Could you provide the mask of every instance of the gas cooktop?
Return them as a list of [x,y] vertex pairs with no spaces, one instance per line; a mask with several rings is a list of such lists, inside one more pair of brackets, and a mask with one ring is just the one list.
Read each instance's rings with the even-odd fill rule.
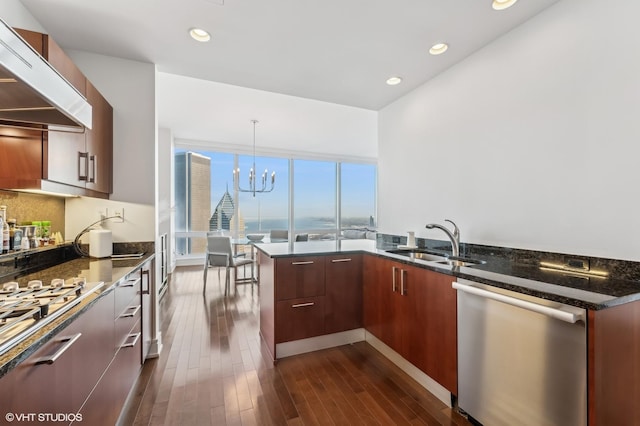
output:
[[4,353],[16,344],[66,312],[85,298],[103,286],[104,282],[87,283],[85,278],[80,277],[66,280],[57,278],[46,284],[39,280],[29,281],[25,287],[20,287],[17,282],[10,282],[3,284],[0,290],[0,354]]

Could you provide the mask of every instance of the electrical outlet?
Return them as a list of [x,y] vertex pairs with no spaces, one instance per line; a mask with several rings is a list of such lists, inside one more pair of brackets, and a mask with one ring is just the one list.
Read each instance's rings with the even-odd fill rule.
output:
[[122,222],[124,222],[124,208],[119,208],[121,209],[115,209],[114,214],[114,216],[121,218]]

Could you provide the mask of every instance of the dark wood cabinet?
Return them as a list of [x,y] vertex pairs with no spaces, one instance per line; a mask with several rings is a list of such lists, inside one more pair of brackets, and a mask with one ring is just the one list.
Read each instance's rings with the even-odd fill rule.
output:
[[143,286],[148,285],[148,279],[142,275],[142,271],[154,264],[152,259],[117,283],[113,292],[114,296],[111,317],[111,324],[113,331],[113,337],[111,343],[113,350],[113,355],[108,368],[83,406],[80,412],[83,417],[83,422],[90,424],[116,424],[128,396],[138,376],[144,360],[142,356],[143,350],[143,320],[144,316],[143,297]]
[[113,146],[113,108],[94,86],[88,80],[86,86],[87,86],[86,95],[88,101],[92,106],[92,120],[93,124],[92,129],[87,130],[86,135],[86,146],[85,150],[88,162],[87,173],[86,188],[95,191],[103,193],[112,193]]
[[325,265],[323,256],[304,256],[306,257],[284,258],[280,258],[276,260],[276,290],[276,301],[298,298],[318,296],[323,296],[325,293]]
[[112,191],[113,145],[113,109],[106,100],[86,78],[73,62],[49,35],[16,28],[17,32],[84,96],[92,107],[92,128],[81,133],[71,132],[66,129],[48,125],[48,131],[34,131],[17,129],[0,128],[0,155],[10,160],[0,168],[0,187],[15,189],[38,189],[103,198],[107,198]]
[[326,298],[324,324],[326,334],[344,331],[362,327],[362,255],[337,255],[327,256],[325,260],[325,290]]
[[640,301],[635,301],[596,311],[589,310],[587,314],[587,343],[588,421],[589,426],[625,425],[640,425],[640,412],[637,408],[637,402],[640,397],[640,366],[638,361],[640,357]]
[[457,293],[452,287],[453,277],[414,267],[405,267],[405,292],[409,302],[406,311],[406,322],[412,328],[408,332],[404,347],[406,358],[420,369],[455,395],[457,395]]
[[366,329],[388,346],[454,394],[457,394],[457,303],[455,290],[451,287],[452,277],[405,264],[367,255],[364,262],[364,324]]
[[276,305],[276,330],[277,342],[280,343],[312,337],[325,334],[324,322],[325,296],[293,299],[278,301]]
[[324,304],[325,284],[325,260],[323,256],[307,256],[303,257],[285,258],[276,259],[275,266],[275,298],[276,302],[275,317],[275,342],[280,343],[324,334]]
[[272,259],[259,252],[261,292],[261,333],[271,351],[275,354],[275,344],[350,330],[362,327],[362,255],[303,256]]
[[0,380],[0,400],[7,412],[22,413],[77,413],[112,359],[114,353],[108,337],[113,328],[112,322],[108,320],[113,316],[113,293],[104,296],[28,358]]

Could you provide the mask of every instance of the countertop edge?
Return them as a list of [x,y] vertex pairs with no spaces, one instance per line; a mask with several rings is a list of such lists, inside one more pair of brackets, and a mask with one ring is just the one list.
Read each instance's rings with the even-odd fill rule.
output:
[[[424,260],[416,259],[410,259],[405,256],[391,253],[381,249],[370,249],[359,247],[340,249],[324,249],[316,247],[310,251],[299,250],[294,252],[278,253],[269,250],[270,244],[255,244],[256,249],[272,258],[283,258],[303,256],[322,256],[343,253],[353,253],[368,254],[396,261],[401,263],[418,267],[458,278],[462,278],[504,289],[590,310],[600,310],[640,300],[640,292],[620,297],[605,295],[544,282],[500,273],[481,270],[462,266],[447,266]],[[299,248],[303,246],[295,246]]]

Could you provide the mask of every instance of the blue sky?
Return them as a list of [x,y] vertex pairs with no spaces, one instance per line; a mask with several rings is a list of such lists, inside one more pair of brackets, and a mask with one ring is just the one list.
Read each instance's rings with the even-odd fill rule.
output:
[[[294,193],[296,217],[333,217],[335,213],[336,162],[309,160],[295,160],[294,165],[295,174]],[[255,161],[259,180],[262,173],[267,168],[269,176],[266,187],[270,188],[270,174],[276,171],[276,182],[274,190],[270,193],[256,194],[255,200],[250,193],[240,193],[240,207],[246,219],[259,215],[263,218],[286,218],[288,214],[288,200],[289,160],[284,158],[264,157],[256,157]],[[342,217],[367,216],[375,214],[375,166],[364,164],[342,163]],[[233,197],[233,176],[234,154],[202,151],[194,151],[211,159],[212,211],[227,187]],[[251,155],[239,155],[240,187],[248,188],[249,184],[248,176],[254,159]],[[185,151],[177,148],[176,152]]]

